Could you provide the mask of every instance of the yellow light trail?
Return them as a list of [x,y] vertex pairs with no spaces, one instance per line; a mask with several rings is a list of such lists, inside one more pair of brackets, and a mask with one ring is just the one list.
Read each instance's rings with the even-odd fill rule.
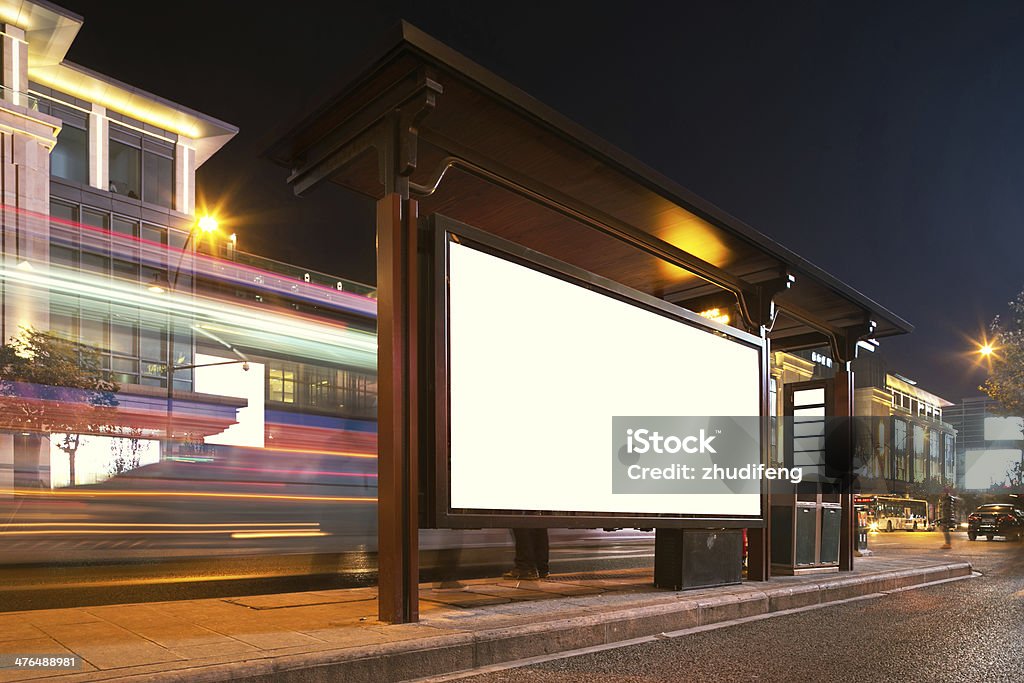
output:
[[379,455],[375,454],[324,450],[302,449],[281,448],[274,446],[270,446],[265,450],[277,452],[316,455],[324,455],[348,457],[368,459],[377,459]]
[[274,532],[270,531],[256,531],[254,532],[236,532],[231,534],[231,538],[236,539],[273,538],[294,537],[319,537],[329,535],[325,532],[317,531]]

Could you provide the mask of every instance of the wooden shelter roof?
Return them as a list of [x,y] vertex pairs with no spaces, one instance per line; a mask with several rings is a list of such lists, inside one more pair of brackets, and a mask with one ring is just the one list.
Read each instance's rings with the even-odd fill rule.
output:
[[[769,332],[774,348],[792,350],[830,344],[842,358],[858,339],[905,334],[913,329],[907,321],[775,241],[733,217],[411,25],[402,22],[365,63],[329,87],[321,105],[279,130],[265,156],[291,170],[289,181],[299,194],[325,179],[376,199],[391,191],[406,191],[420,198],[420,216],[437,212],[634,288],[697,311],[712,307],[735,306],[750,327],[771,318],[763,314],[772,298],[779,311]],[[392,170],[401,183],[389,188]]]

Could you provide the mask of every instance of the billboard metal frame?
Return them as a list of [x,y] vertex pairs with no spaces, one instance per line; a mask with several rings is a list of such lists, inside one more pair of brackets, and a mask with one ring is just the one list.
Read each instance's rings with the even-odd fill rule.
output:
[[[522,527],[575,528],[760,528],[766,525],[767,486],[761,481],[759,514],[751,516],[731,515],[683,515],[586,511],[565,512],[561,511],[454,509],[450,507],[450,453],[449,244],[454,241],[542,273],[755,349],[758,353],[760,413],[763,418],[768,414],[768,339],[704,318],[693,312],[439,214],[435,214],[420,220],[421,230],[425,231],[422,292],[423,318],[423,376],[422,425],[421,469],[425,475],[421,482],[423,526],[443,528],[499,528]],[[769,447],[769,420],[761,419],[761,462],[766,464]]]

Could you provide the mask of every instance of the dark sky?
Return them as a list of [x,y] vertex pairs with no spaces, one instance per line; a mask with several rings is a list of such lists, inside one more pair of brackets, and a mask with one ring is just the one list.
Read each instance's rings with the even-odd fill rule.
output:
[[59,3],[86,18],[68,59],[237,125],[242,132],[199,171],[199,190],[233,220],[243,249],[367,282],[374,278],[372,205],[331,185],[295,199],[285,184],[286,172],[258,158],[269,131],[304,109],[335,71],[359,59],[378,36],[402,17],[860,290],[916,325],[915,334],[882,342],[892,368],[952,400],[974,393],[983,375],[968,353],[988,322],[1024,284],[1024,4],[1015,2],[783,3],[744,2],[598,3],[292,2],[259,10],[259,4],[231,2],[121,3],[68,0]]

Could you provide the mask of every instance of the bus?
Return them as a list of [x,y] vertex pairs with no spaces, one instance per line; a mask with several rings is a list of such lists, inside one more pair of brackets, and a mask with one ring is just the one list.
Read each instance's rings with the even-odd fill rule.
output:
[[929,514],[929,506],[928,501],[895,496],[875,495],[855,497],[855,507],[858,513],[863,512],[867,520],[867,525],[870,531],[884,531],[891,532],[896,530],[915,531],[926,531],[934,528],[934,523]]

